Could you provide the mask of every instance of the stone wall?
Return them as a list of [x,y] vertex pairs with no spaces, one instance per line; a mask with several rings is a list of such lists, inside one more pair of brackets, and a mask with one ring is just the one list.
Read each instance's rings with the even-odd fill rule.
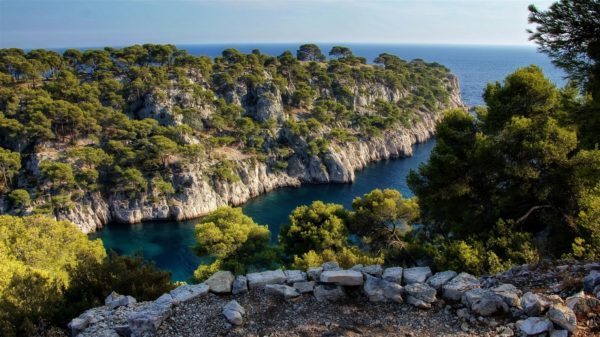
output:
[[[243,326],[248,318],[245,310],[235,299],[248,293],[256,292],[288,301],[307,296],[317,302],[336,302],[350,299],[373,302],[391,302],[399,306],[408,305],[427,310],[436,307],[453,313],[461,323],[461,329],[467,333],[474,324],[486,324],[494,327],[497,336],[530,335],[568,336],[575,334],[586,337],[600,322],[600,263],[555,265],[551,268],[527,265],[514,268],[502,274],[478,278],[470,274],[451,271],[432,272],[429,267],[416,267],[410,268],[394,267],[384,268],[379,265],[364,266],[358,265],[350,269],[341,269],[334,261],[306,271],[296,270],[274,270],[235,276],[227,271],[217,272],[202,284],[181,286],[151,302],[138,303],[130,296],[111,294],[106,298],[106,306],[90,309],[69,323],[73,336],[95,336],[154,336],[163,321],[173,314],[175,308],[183,303],[194,300],[201,301],[209,292],[232,299],[222,309],[222,317],[233,326]],[[585,275],[581,280],[585,288],[578,292],[564,282],[577,275]]]

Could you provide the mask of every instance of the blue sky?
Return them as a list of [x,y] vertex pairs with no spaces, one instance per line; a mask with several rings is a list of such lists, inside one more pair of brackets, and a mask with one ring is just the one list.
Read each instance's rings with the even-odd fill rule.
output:
[[384,43],[463,44],[529,45],[527,38],[527,7],[531,2],[544,9],[553,1],[519,0],[0,0],[0,47],[41,48],[104,46],[119,46],[140,43],[165,43],[184,44],[207,43],[282,42],[361,42]]

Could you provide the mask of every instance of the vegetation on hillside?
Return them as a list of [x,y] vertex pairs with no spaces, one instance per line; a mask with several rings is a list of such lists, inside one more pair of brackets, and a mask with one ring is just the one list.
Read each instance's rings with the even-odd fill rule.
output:
[[[530,6],[530,21],[539,25],[531,36],[559,67],[567,72],[571,81],[565,88],[557,88],[536,65],[518,69],[502,82],[490,83],[483,94],[486,106],[476,108],[476,116],[462,110],[449,110],[437,127],[437,141],[429,161],[410,174],[408,182],[417,197],[405,200],[396,190],[376,190],[355,200],[350,211],[339,205],[318,202],[295,209],[278,237],[284,260],[293,267],[309,267],[332,259],[347,267],[357,263],[377,262],[414,264],[427,262],[442,270],[447,268],[479,274],[503,270],[515,264],[534,262],[543,257],[590,259],[600,259],[600,123],[600,67],[597,1],[572,2],[561,0],[544,12]],[[334,48],[332,55],[339,58],[350,57],[344,48]],[[307,48],[303,53],[307,57],[320,57]],[[381,111],[394,111],[394,107],[382,107]],[[378,61],[386,63],[386,55],[381,55]]]
[[[438,109],[447,103],[452,89],[451,76],[445,67],[417,60],[408,62],[384,53],[371,66],[344,47],[333,47],[329,62],[316,45],[301,45],[296,57],[288,51],[277,57],[265,55],[256,50],[246,55],[234,49],[225,49],[220,57],[193,56],[171,45],[147,45],[98,50],[66,50],[63,54],[41,49],[26,51],[12,48],[0,50],[0,196],[12,194],[11,198],[3,198],[6,208],[15,214],[32,213],[56,214],[71,207],[94,192],[138,199],[143,196],[152,201],[178,192],[174,183],[174,175],[188,169],[191,163],[209,179],[221,179],[231,182],[239,181],[234,163],[217,154],[220,147],[230,147],[267,164],[273,171],[286,170],[289,158],[299,151],[314,157],[326,154],[332,144],[379,136],[384,130],[401,126],[410,127],[419,117],[419,111]],[[396,103],[381,97],[371,106],[357,106],[356,98],[377,84],[406,97]],[[262,106],[282,102],[275,116],[256,115],[260,100]],[[299,137],[306,148],[293,148],[279,136],[284,133]]]

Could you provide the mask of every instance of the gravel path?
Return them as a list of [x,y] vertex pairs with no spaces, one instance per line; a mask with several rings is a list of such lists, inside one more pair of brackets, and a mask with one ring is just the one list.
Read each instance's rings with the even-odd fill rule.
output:
[[[299,336],[304,337],[321,336],[325,337],[344,336],[471,336],[496,336],[496,329],[486,324],[477,324],[469,326],[470,330],[466,332],[461,330],[461,323],[450,307],[436,308],[426,311],[405,304],[383,303],[371,303],[357,294],[343,302],[330,303],[317,301],[311,296],[306,296],[290,301],[275,298],[255,290],[248,294],[233,296],[220,296],[212,294],[197,300],[191,301],[175,309],[174,314],[164,322],[159,329],[157,336],[162,337],[239,336],[258,337]],[[242,327],[232,327],[222,315],[222,307],[234,297],[247,311]]]

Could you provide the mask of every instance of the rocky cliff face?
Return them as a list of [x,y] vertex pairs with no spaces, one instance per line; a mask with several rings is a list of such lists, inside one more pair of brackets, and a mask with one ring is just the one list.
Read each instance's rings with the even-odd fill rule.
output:
[[[453,92],[447,104],[440,104],[438,111],[417,111],[417,121],[409,128],[402,127],[384,131],[383,136],[366,138],[358,141],[332,144],[328,152],[319,156],[310,156],[303,145],[288,160],[288,169],[281,171],[272,170],[268,164],[252,158],[233,159],[235,173],[240,177],[239,181],[232,182],[208,175],[204,164],[189,165],[183,172],[174,174],[172,182],[177,193],[167,198],[143,194],[134,199],[115,193],[107,196],[96,192],[88,194],[72,208],[58,211],[57,218],[71,220],[85,233],[93,232],[112,221],[123,223],[136,223],[149,220],[183,220],[197,218],[224,205],[240,205],[251,198],[280,187],[297,186],[303,183],[346,183],[354,181],[356,172],[372,162],[412,155],[412,145],[429,139],[434,135],[436,123],[441,117],[441,110],[462,106],[456,78],[452,77]],[[255,88],[240,86],[225,94],[226,99],[244,106],[246,114],[260,120],[285,118],[279,89],[268,83]],[[403,93],[380,85],[369,88],[355,88],[355,108],[368,107],[378,98],[395,103],[403,98]],[[166,124],[177,124],[178,117],[168,113],[170,104],[147,96],[137,113],[146,116],[156,116]],[[185,94],[172,92],[167,96],[171,99],[185,99]],[[280,137],[289,137],[284,129],[279,129]],[[193,102],[195,107],[202,107],[201,103]]]

